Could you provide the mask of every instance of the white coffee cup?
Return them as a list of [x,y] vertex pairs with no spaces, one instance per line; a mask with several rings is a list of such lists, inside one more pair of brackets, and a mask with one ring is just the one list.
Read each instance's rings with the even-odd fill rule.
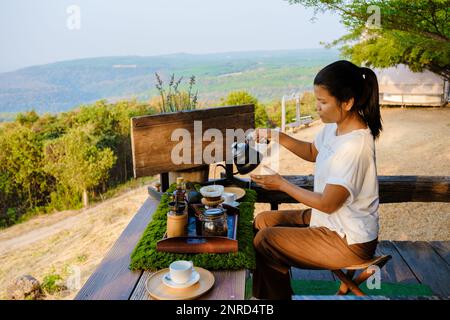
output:
[[171,280],[175,283],[180,284],[186,283],[191,277],[193,270],[193,262],[191,261],[182,260],[178,260],[173,262],[169,265],[169,271]]
[[225,205],[226,204],[233,204],[236,200],[236,194],[227,192],[223,192],[225,193],[222,193],[222,196],[224,200]]

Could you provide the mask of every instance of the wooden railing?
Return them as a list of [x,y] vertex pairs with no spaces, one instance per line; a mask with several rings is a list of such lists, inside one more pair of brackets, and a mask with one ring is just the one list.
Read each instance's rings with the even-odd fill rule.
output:
[[[378,176],[379,186],[379,191],[380,203],[418,202],[450,202],[450,177],[440,176]],[[256,186],[252,186],[258,192],[258,202],[294,203],[299,202],[283,192],[275,191],[269,191]],[[283,176],[290,182],[297,186],[313,190],[313,186],[314,176]]]
[[[378,176],[380,203],[420,202],[450,202],[450,176]],[[231,178],[226,178],[215,180],[215,183],[222,184],[235,184],[241,187],[251,188],[257,191],[258,197],[256,202],[265,203],[271,203],[273,208],[282,203],[297,203],[299,202],[284,192],[265,190],[247,179]],[[302,176],[287,175],[283,177],[294,185],[313,191],[314,175]],[[213,184],[213,181],[208,182]]]

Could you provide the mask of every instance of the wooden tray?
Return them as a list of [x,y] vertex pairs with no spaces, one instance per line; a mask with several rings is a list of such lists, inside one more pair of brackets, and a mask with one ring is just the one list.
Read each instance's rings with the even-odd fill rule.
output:
[[[188,236],[167,238],[167,234],[164,235],[163,239],[157,242],[156,250],[161,252],[184,253],[223,253],[236,252],[238,251],[237,230],[239,211],[238,207],[234,207],[224,204],[223,208],[227,210],[227,217],[228,233],[227,237],[219,236],[198,236],[196,230],[196,220],[194,215],[188,215]],[[195,210],[200,210],[205,207],[201,204],[195,204],[191,207]]]

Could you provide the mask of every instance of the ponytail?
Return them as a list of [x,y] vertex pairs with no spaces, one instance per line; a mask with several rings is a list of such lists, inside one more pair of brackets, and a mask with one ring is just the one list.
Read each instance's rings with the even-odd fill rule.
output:
[[352,98],[355,100],[351,111],[359,114],[369,128],[374,139],[378,138],[382,128],[379,101],[379,91],[377,78],[373,70],[365,67],[359,67],[348,61],[344,60],[340,60],[328,65],[318,72],[314,80],[314,85],[319,85],[323,86],[340,102],[344,102],[348,101]]
[[370,129],[374,139],[378,138],[380,133],[382,130],[381,118],[379,100],[379,88],[377,79],[376,75],[372,69],[364,67],[361,67],[360,69],[363,80],[363,88],[361,96],[359,102],[356,106],[358,114],[362,117]]

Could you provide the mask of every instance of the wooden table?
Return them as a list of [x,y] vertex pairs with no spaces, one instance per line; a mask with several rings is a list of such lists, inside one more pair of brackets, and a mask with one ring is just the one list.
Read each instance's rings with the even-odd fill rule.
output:
[[[152,273],[148,271],[130,271],[128,268],[130,264],[130,257],[142,234],[150,221],[159,203],[157,195],[149,190],[149,196],[140,209],[95,271],[81,289],[75,298],[77,300],[146,300],[151,298],[147,293],[145,287],[145,282]],[[227,300],[243,300],[245,292],[246,270],[239,270],[237,271],[213,271],[215,278],[215,283],[212,289],[199,299]]]

